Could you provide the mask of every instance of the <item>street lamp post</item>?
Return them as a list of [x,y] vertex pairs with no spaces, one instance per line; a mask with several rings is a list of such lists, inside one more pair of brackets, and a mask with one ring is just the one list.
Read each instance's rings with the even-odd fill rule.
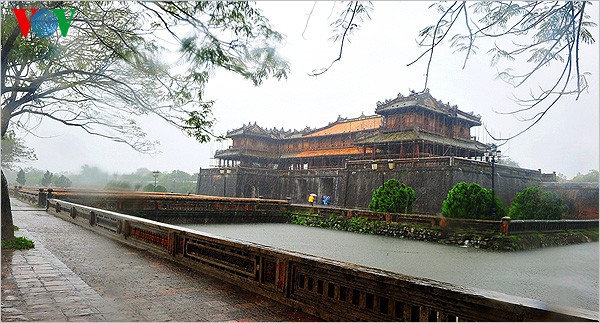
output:
[[489,152],[485,152],[486,160],[487,158],[491,162],[492,170],[491,188],[492,194],[492,218],[496,219],[496,214],[495,193],[495,164],[497,160],[495,159],[498,158],[499,160],[500,154],[500,150],[497,150],[497,146],[495,144],[491,144]]
[[157,184],[157,177],[159,176],[160,172],[158,171],[153,171],[152,174],[153,172],[154,182],[154,192],[156,192]]

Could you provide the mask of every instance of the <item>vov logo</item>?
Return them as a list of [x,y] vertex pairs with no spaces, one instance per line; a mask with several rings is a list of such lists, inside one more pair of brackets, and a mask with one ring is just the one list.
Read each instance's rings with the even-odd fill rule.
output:
[[[54,34],[59,27],[62,36],[66,37],[76,10],[75,8],[66,9],[60,8],[53,9],[25,8],[12,8],[20,28],[23,37],[27,37],[30,30],[39,37],[43,38],[47,38]],[[66,16],[66,11],[70,12],[68,19]],[[28,19],[27,12],[31,12]]]

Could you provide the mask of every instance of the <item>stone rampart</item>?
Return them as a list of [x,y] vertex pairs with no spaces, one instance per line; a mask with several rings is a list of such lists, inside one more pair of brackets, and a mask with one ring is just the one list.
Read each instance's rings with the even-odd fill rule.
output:
[[[442,203],[448,192],[455,184],[463,181],[468,183],[475,182],[487,188],[492,188],[492,171],[489,163],[454,157],[433,157],[431,158],[386,160],[374,161],[349,161],[346,168],[338,169],[269,170],[238,167],[230,168],[230,175],[220,174],[218,169],[202,169],[199,176],[198,194],[223,196],[223,188],[226,180],[227,192],[235,192],[238,197],[259,197],[282,199],[289,198],[292,203],[307,203],[307,196],[312,193],[321,196],[328,193],[332,198],[332,205],[343,207],[367,208],[373,191],[385,181],[394,178],[414,188],[416,199],[412,209],[417,213],[440,214]],[[508,206],[517,192],[529,186],[541,184],[541,172],[496,164],[494,186],[496,195]],[[229,188],[230,185],[238,185],[234,188]]]
[[541,186],[546,190],[555,192],[568,206],[568,210],[564,217],[571,219],[598,219],[599,215],[599,183],[562,183],[556,182],[554,183],[542,183]]

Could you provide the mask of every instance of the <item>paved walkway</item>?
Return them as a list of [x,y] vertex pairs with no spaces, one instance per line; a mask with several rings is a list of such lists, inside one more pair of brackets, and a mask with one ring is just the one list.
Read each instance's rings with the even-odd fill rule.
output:
[[315,321],[317,318],[227,283],[176,264],[168,260],[112,240],[13,199],[12,203],[14,224],[20,228],[15,235],[27,237],[35,242],[35,249],[24,251],[2,251],[1,285],[1,321]]

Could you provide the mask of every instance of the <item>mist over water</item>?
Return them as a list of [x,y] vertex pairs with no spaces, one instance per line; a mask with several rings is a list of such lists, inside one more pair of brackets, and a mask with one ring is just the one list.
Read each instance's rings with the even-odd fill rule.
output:
[[491,290],[517,296],[541,300],[553,305],[567,306],[599,311],[599,243],[591,243],[518,252],[497,252],[387,237],[329,230],[288,224],[241,224],[207,225],[187,224],[182,226],[192,229],[222,236],[353,263],[413,276],[427,278],[473,288]]

